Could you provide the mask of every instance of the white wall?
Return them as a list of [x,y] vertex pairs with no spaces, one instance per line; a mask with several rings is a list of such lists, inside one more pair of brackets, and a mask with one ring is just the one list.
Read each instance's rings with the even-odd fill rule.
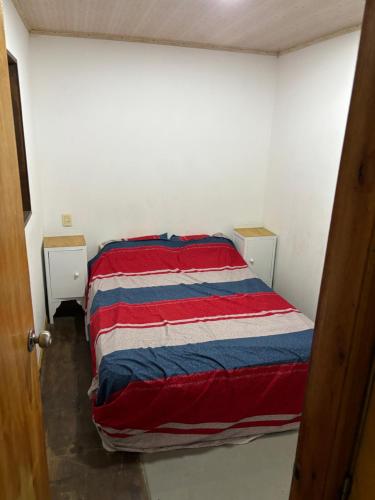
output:
[[[91,256],[100,241],[130,235],[169,231],[176,233],[230,231],[235,224],[261,224],[263,217],[263,197],[269,153],[275,82],[276,57],[108,41],[36,36],[32,36],[33,72],[33,92],[39,161],[43,172],[44,224],[46,234],[85,233]],[[61,225],[61,213],[73,214],[73,227],[65,230]]]
[[271,159],[266,186],[264,224],[279,235],[275,279],[274,285],[276,290],[312,318],[315,317],[337,176],[352,86],[360,33],[355,32],[279,57],[278,64],[276,103],[273,123]]
[[[264,224],[280,235],[274,288],[313,319],[315,314],[336,180],[360,34],[352,33],[277,58],[252,55],[105,41],[31,36],[32,71],[32,94],[36,135],[36,162],[32,151],[28,88],[21,81],[23,98],[34,215],[26,230],[32,282],[35,318],[44,316],[40,253],[41,235],[39,197],[35,195],[37,187],[36,163],[42,174],[44,233],[49,234],[85,233],[91,256],[100,241],[115,237],[161,231],[181,232],[228,231],[235,225]],[[28,37],[8,0],[6,4],[7,28],[11,51],[23,62],[20,73],[25,83],[28,70]],[[73,228],[61,227],[61,212],[73,214]]]
[[42,246],[43,223],[42,218],[42,198],[40,188],[38,165],[36,159],[33,134],[32,111],[30,89],[30,37],[10,0],[3,0],[5,32],[7,49],[16,57],[18,64],[19,79],[22,107],[25,142],[28,166],[32,214],[25,228],[25,232],[27,249],[35,329],[37,332],[43,329],[46,315],[43,283],[42,258],[41,250]]

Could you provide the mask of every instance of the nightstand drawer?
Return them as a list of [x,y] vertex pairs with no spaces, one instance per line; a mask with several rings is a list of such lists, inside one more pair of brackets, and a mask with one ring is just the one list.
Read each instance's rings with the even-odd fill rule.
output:
[[254,273],[271,288],[273,284],[274,265],[277,239],[276,235],[267,229],[262,227],[254,228],[235,228],[233,235],[233,241],[237,249]]
[[273,270],[275,247],[275,240],[266,238],[253,238],[247,242],[245,255],[244,257],[249,266],[259,278],[260,277],[267,285],[272,286]]
[[67,249],[55,251],[49,251],[49,266],[50,276],[51,296],[55,299],[60,299],[78,297],[83,297],[85,292],[86,272],[86,254],[84,249]]

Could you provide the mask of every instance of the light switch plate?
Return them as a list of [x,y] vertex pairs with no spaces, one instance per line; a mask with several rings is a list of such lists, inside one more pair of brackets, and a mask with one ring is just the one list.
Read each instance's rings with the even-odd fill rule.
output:
[[71,227],[72,225],[72,218],[71,214],[62,214],[62,225],[65,227]]

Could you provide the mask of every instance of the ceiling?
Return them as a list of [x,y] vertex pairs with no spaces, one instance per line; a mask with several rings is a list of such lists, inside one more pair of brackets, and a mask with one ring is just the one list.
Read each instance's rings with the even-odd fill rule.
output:
[[30,32],[71,36],[81,36],[122,40],[251,52],[279,53],[358,28],[362,19],[365,0],[12,0]]

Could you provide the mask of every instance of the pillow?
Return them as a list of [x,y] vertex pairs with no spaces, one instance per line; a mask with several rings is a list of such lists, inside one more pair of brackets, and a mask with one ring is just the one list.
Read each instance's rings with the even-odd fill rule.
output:
[[183,241],[196,240],[208,238],[211,235],[205,234],[198,234],[194,235],[180,235],[182,236],[175,235],[171,236],[170,240],[178,240]]
[[166,233],[162,233],[164,234],[156,235],[149,235],[136,237],[128,238],[124,239],[127,241],[134,241],[149,240],[153,240],[168,239],[168,234]]

